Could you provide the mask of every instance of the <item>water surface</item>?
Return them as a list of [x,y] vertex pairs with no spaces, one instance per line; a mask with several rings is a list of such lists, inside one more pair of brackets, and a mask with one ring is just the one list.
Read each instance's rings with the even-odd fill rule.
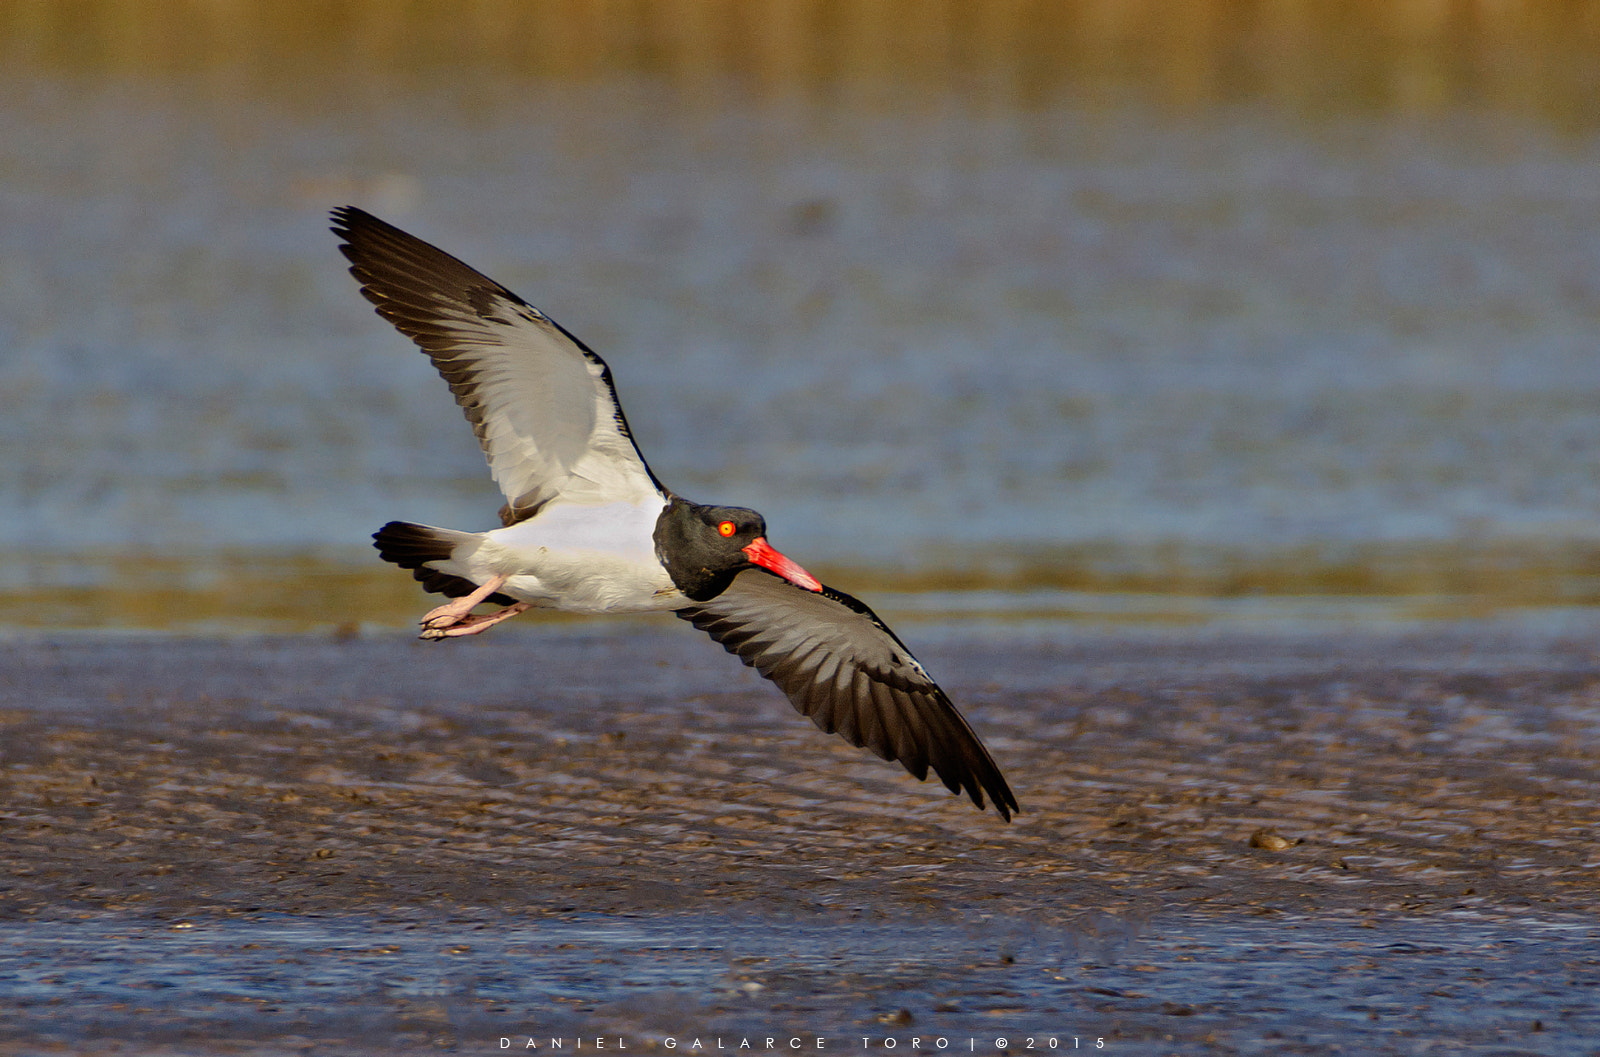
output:
[[675,621],[656,629],[549,627],[436,646],[388,635],[259,639],[79,636],[14,640],[0,676],[0,851],[8,881],[0,893],[0,1050],[90,1052],[119,1040],[210,1053],[316,1046],[350,1052],[492,1051],[501,1037],[621,1037],[638,1053],[701,1033],[833,1039],[830,1052],[940,1034],[995,1053],[1000,1038],[1107,1038],[1109,1053],[1412,1052],[1435,1039],[1458,1052],[1584,1053],[1595,1036],[1600,965],[1593,834],[1600,821],[1600,680],[1592,621],[1559,628],[1425,624],[1406,632],[1160,629],[984,638],[959,625],[916,643],[1003,766],[1023,810],[1010,824],[812,728],[774,690]]
[[[1600,503],[1595,326],[1600,316],[1600,143],[1582,105],[1587,24],[1529,9],[1473,23],[1358,4],[1341,17],[1308,3],[1201,15],[1174,34],[1131,4],[1066,16],[1037,5],[802,5],[749,17],[713,4],[641,5],[637,21],[571,12],[531,25],[503,5],[473,4],[460,25],[353,2],[318,20],[288,7],[238,20],[125,19],[92,4],[79,25],[27,5],[0,5],[11,30],[0,117],[0,365],[0,575],[16,622],[56,586],[120,586],[143,561],[176,562],[202,579],[220,564],[313,585],[371,563],[365,537],[389,518],[485,527],[498,504],[470,435],[430,367],[357,297],[324,223],[328,207],[353,201],[446,246],[538,303],[610,359],[639,441],[662,479],[689,496],[761,508],[780,544],[809,564],[935,587],[1054,587],[1098,592],[1462,596],[1495,607],[1594,600]],[[75,606],[71,623],[124,625],[129,618]]]
[[[1594,1040],[1600,466],[1600,133],[1594,5],[1000,3],[657,0],[619,5],[0,3],[0,981],[0,1052],[499,1052],[499,1038],[607,1036],[643,1052],[694,1032],[791,1032],[868,1053],[938,1032],[986,1053],[1025,1039],[1108,1039],[1108,1053],[1578,1053]],[[688,496],[761,508],[779,547],[887,614],[992,747],[1025,809],[1010,826],[816,732],[769,687],[678,621],[519,621],[477,641],[424,647],[399,632],[428,606],[406,575],[378,564],[365,537],[390,518],[481,528],[499,506],[466,426],[426,362],[360,300],[325,225],[331,206],[364,206],[467,259],[541,306],[609,358],[638,438],[659,477]]]

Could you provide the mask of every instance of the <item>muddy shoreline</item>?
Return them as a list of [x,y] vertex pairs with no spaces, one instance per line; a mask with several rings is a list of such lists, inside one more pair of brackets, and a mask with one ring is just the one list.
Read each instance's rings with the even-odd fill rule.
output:
[[674,1032],[777,1029],[846,1037],[1043,1030],[1109,1038],[1124,1052],[1254,1052],[1319,1052],[1339,1037],[1367,1052],[1404,1052],[1430,1024],[1467,1042],[1559,1053],[1597,1034],[1595,928],[1600,908],[1600,667],[1590,635],[1475,625],[1374,633],[994,635],[948,628],[920,652],[971,718],[1008,775],[1025,812],[1010,825],[814,730],[765,685],[683,628],[534,629],[435,647],[397,635],[340,639],[18,638],[0,672],[1,997],[21,1014],[0,1021],[0,1052],[100,1052],[107,1041],[195,1052],[277,1052],[304,1040],[342,1052],[494,1051],[501,1035],[558,1030],[656,1049]]

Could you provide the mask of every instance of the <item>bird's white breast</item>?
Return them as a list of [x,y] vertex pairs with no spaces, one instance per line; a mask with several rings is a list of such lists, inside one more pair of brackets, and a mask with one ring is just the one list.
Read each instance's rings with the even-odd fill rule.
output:
[[474,572],[486,577],[497,573],[509,577],[502,593],[537,606],[580,612],[606,613],[672,610],[686,603],[655,554],[654,531],[663,505],[657,500],[642,505],[624,502],[596,505],[553,503],[528,521],[487,533],[469,562]]

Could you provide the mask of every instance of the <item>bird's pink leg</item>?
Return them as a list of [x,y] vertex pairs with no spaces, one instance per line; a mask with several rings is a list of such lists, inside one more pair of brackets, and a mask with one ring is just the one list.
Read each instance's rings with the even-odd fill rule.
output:
[[446,628],[461,622],[470,612],[477,605],[499,590],[505,583],[507,578],[502,575],[495,575],[471,593],[432,610],[422,618],[420,624],[427,631]]
[[425,639],[438,640],[448,637],[472,635],[480,633],[492,626],[526,611],[533,607],[528,603],[519,602],[491,614],[481,615],[469,614],[448,627],[434,627],[424,630],[421,637]]

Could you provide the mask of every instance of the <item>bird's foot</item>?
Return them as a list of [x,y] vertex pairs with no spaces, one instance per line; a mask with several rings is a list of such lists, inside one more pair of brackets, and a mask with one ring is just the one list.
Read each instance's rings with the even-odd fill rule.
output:
[[495,575],[471,593],[432,610],[424,616],[420,623],[425,632],[447,628],[461,623],[467,619],[472,609],[497,591],[506,583],[506,576]]
[[479,634],[494,625],[518,615],[532,607],[527,603],[519,602],[491,614],[478,615],[470,614],[460,618],[446,626],[427,626],[421,634],[420,638],[438,641],[446,638]]

